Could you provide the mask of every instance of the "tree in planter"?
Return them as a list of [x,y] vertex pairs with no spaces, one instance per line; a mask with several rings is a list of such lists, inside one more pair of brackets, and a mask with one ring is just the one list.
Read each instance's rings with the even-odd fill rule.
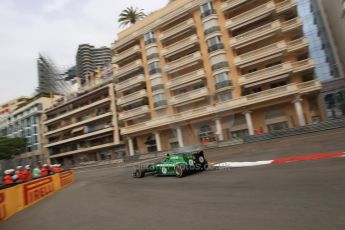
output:
[[22,153],[27,144],[27,139],[25,138],[16,138],[0,137],[0,160],[9,160]]
[[138,21],[144,18],[146,15],[143,11],[143,9],[141,9],[135,8],[131,6],[132,7],[128,7],[120,13],[118,21],[119,22],[121,27],[124,27],[128,25],[129,24],[134,24]]

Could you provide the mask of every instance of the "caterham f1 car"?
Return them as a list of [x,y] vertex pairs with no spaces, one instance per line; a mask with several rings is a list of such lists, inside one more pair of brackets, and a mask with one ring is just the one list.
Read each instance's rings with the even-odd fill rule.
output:
[[195,172],[202,171],[206,170],[208,166],[207,160],[205,159],[203,151],[191,151],[193,152],[188,152],[177,154],[167,154],[165,159],[159,163],[154,163],[146,165],[141,165],[134,170],[133,175],[134,178],[143,178],[147,174],[159,176],[172,176],[183,177],[188,174]]

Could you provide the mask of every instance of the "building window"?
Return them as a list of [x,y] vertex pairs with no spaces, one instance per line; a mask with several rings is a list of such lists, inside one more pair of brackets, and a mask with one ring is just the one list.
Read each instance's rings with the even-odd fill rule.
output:
[[244,129],[242,130],[232,131],[231,133],[231,137],[235,139],[242,138],[249,135],[248,129]]
[[221,49],[224,49],[224,46],[222,42],[221,41],[220,36],[217,36],[213,37],[207,40],[208,47],[208,51],[211,52]]
[[223,93],[216,95],[218,96],[218,100],[221,102],[227,101],[232,99],[232,93],[230,92],[227,92]]
[[166,105],[165,95],[162,93],[158,94],[157,94],[153,96],[154,102],[154,106],[155,108],[158,107],[165,105]]
[[145,144],[148,150],[148,152],[153,152],[157,151],[157,146],[156,141],[154,135],[149,135],[151,136],[148,136],[145,142]]
[[288,127],[288,123],[286,122],[278,122],[280,123],[276,123],[267,125],[268,131],[270,132],[280,130],[289,128]]
[[201,127],[199,131],[199,137],[202,144],[207,144],[209,142],[215,141],[215,137],[211,127],[208,125],[205,125],[201,126]]
[[148,66],[150,76],[151,75],[158,73],[161,73],[160,64],[159,62],[152,62],[154,63],[150,63]]
[[157,42],[156,41],[155,36],[153,31],[146,33],[144,36],[145,45],[149,45],[149,44]]
[[213,3],[211,2],[209,2],[200,6],[201,16],[201,18],[204,18],[208,16],[216,13],[213,7]]
[[216,81],[216,88],[217,90],[222,88],[231,86],[231,82],[228,77],[228,72],[224,72],[219,74],[218,73],[215,77]]

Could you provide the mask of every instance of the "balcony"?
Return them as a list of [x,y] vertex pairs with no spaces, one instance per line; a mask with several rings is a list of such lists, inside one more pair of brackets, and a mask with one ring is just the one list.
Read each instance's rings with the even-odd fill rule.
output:
[[57,141],[52,143],[50,143],[44,146],[46,148],[47,148],[59,145],[64,144],[75,141],[91,137],[97,135],[102,134],[113,131],[115,129],[112,127],[108,127],[106,128],[92,132],[81,135],[74,137],[69,138],[62,140]]
[[191,92],[184,93],[171,97],[170,102],[170,104],[175,105],[184,103],[192,101],[199,98],[208,96],[209,94],[208,89],[205,87],[194,90],[190,91]]
[[142,116],[145,114],[150,112],[149,106],[148,105],[144,105],[137,108],[127,111],[126,111],[119,113],[119,120],[125,120],[132,119],[137,117]]
[[192,72],[178,77],[170,80],[166,84],[168,88],[172,89],[181,85],[184,85],[190,82],[192,82],[200,79],[205,78],[205,74],[204,70],[198,70],[193,72]]
[[143,43],[147,46],[151,44],[156,43],[157,39],[156,41],[156,38],[152,38],[154,37],[148,39]]
[[281,41],[258,49],[245,53],[236,57],[235,57],[234,61],[235,65],[240,66],[250,63],[251,64],[255,64],[252,62],[262,59],[266,58],[269,56],[284,52],[287,48],[287,45],[285,41]]
[[86,124],[92,122],[105,118],[109,116],[112,116],[112,113],[110,112],[107,113],[95,116],[85,120],[79,122],[73,123],[57,129],[44,133],[45,136],[49,136],[60,132],[63,131],[74,128],[78,126],[81,126]]
[[118,78],[122,77],[135,71],[141,68],[143,68],[143,64],[141,60],[137,60],[125,66],[121,67],[116,71],[115,72],[115,76]]
[[267,38],[267,37],[272,35],[276,32],[278,32],[281,28],[281,24],[278,20],[260,27],[254,29],[247,32],[234,37],[230,40],[230,46],[238,48],[240,48],[251,43]]
[[255,82],[270,79],[275,79],[274,77],[283,75],[292,72],[292,65],[289,63],[285,63],[278,65],[274,66],[261,70],[244,75],[239,78],[239,83],[240,85],[244,85],[251,84]]
[[301,83],[295,83],[267,90],[257,93],[235,99],[229,101],[218,103],[215,107],[213,112],[215,113],[225,111],[236,108],[247,106],[254,104],[261,103],[267,101],[274,100],[285,97],[292,96],[305,93],[316,92],[321,89],[321,83],[317,80]]
[[154,128],[172,124],[177,124],[181,122],[187,121],[191,119],[199,118],[216,114],[220,112],[227,111],[234,109],[241,108],[255,104],[280,98],[286,97],[287,100],[291,101],[293,97],[297,94],[316,92],[321,89],[321,84],[318,80],[315,80],[302,83],[295,83],[280,87],[275,88],[254,94],[237,98],[224,102],[217,103],[215,106],[208,106],[202,107],[184,112],[171,116],[165,116],[148,121],[123,128],[121,128],[121,134],[126,135],[138,132],[145,130],[149,130]]
[[198,52],[193,53],[179,59],[178,59],[166,64],[165,67],[165,71],[169,73],[172,72],[179,70],[183,68],[187,65],[190,66],[194,63],[196,63],[201,60],[201,54],[198,50]]
[[129,57],[132,55],[137,54],[135,53],[140,53],[141,51],[139,45],[136,45],[132,47],[131,48],[124,51],[114,56],[113,61],[116,63]]
[[193,47],[194,45],[198,43],[198,39],[197,35],[193,35],[189,37],[179,41],[167,47],[162,50],[162,55],[166,57],[172,56],[173,55],[177,53]]
[[269,1],[271,2],[266,3],[255,8],[245,12],[232,18],[227,20],[226,23],[226,28],[233,30],[249,24],[265,17],[274,12],[275,8],[275,5],[273,1]]
[[287,10],[288,10],[293,7],[296,7],[297,3],[296,4],[296,0],[287,0],[277,4],[276,7],[276,13],[281,13]]
[[142,98],[145,97],[147,97],[147,93],[145,89],[143,89],[139,91],[122,97],[118,98],[117,103],[119,105],[124,105],[132,102]]
[[220,32],[221,30],[219,26],[214,26],[210,28],[209,28],[204,31],[204,34],[207,38],[207,35],[211,34],[215,32]]
[[303,24],[301,18],[297,17],[295,18],[290,20],[282,23],[282,32],[288,32],[293,30],[297,28],[302,28]]
[[288,42],[288,52],[294,52],[304,48],[307,48],[309,44],[308,40],[307,39],[307,38],[302,37],[304,38],[301,38]]
[[131,78],[125,81],[117,83],[116,86],[116,90],[120,92],[135,86],[141,83],[143,83],[145,82],[145,78],[144,75],[141,74]]
[[294,72],[299,72],[311,69],[314,69],[315,67],[315,63],[313,59],[307,59],[305,60],[304,60],[292,63],[292,67]]
[[173,36],[174,36],[178,35],[187,30],[195,27],[195,24],[193,19],[192,18],[188,19],[188,20],[181,23],[167,30],[163,31],[160,35],[160,40],[162,40],[162,41]]
[[72,115],[83,111],[89,109],[93,108],[99,105],[103,104],[107,102],[110,102],[110,98],[105,98],[101,100],[100,100],[85,106],[72,110],[58,116],[44,122],[45,126],[46,125],[64,118]]
[[225,11],[235,8],[244,3],[249,2],[249,0],[229,0],[227,1],[223,3],[222,3],[221,7],[222,11]]

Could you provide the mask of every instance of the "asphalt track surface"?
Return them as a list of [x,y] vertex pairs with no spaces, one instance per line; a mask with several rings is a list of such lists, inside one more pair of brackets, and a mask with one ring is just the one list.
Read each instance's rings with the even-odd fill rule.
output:
[[[264,230],[303,230],[345,230],[345,157],[329,159],[223,170],[212,170],[196,174],[180,179],[173,177],[146,177],[142,179],[134,179],[130,177],[131,168],[119,168],[115,167],[85,170],[77,172],[77,181],[66,189],[19,213],[7,221],[0,225],[0,230],[30,230],[45,229],[54,230],[139,229],[143,230],[150,229],[200,229],[249,230],[253,229]],[[242,146],[242,148],[226,148],[208,151],[207,155],[210,160],[220,162],[224,160],[238,161],[257,160],[267,160],[280,157],[304,155],[311,153],[345,151],[344,130],[335,131],[254,144]]]

